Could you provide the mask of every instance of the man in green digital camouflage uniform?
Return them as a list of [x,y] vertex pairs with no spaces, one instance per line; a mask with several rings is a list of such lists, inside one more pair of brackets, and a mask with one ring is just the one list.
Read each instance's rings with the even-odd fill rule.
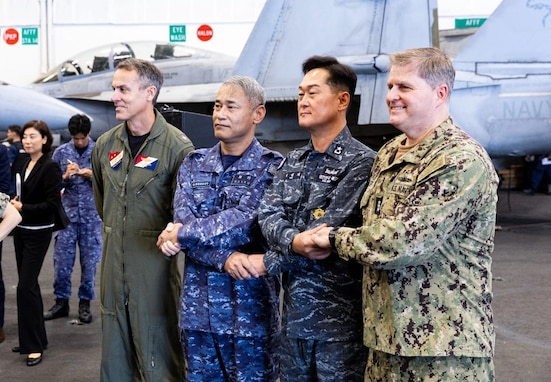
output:
[[[332,248],[344,259],[360,261],[363,265],[364,344],[370,349],[364,381],[494,381],[493,355],[495,337],[491,305],[492,297],[491,254],[493,250],[498,178],[487,154],[480,145],[455,125],[449,115],[449,99],[456,73],[448,57],[435,48],[420,48],[397,53],[391,56],[387,101],[391,123],[404,133],[381,148],[374,164],[369,184],[361,201],[363,224],[360,228],[328,227],[312,233],[313,240],[322,248]],[[330,253],[329,249],[325,254],[315,253],[310,258],[322,258]]]

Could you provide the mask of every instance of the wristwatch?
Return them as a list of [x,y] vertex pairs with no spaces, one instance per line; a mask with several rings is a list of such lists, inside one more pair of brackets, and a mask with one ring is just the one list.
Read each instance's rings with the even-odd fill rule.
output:
[[336,235],[338,228],[339,227],[335,227],[329,232],[328,237],[328,239],[332,250],[335,251],[336,251]]

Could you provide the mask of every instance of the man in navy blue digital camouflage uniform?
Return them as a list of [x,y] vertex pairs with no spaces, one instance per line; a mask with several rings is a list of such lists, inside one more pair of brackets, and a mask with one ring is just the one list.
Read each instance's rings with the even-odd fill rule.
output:
[[310,244],[302,232],[325,224],[353,226],[361,222],[359,199],[365,188],[375,155],[373,151],[352,137],[347,125],[346,114],[356,87],[356,75],[350,67],[340,64],[334,57],[314,56],[303,62],[304,77],[299,87],[298,105],[298,121],[300,126],[308,130],[312,140],[305,146],[291,151],[262,199],[259,210],[259,222],[270,247],[263,260],[269,274],[274,275],[283,272],[284,303],[283,312],[282,381],[296,382],[307,381],[362,381],[368,353],[362,342],[362,313],[358,306],[362,302],[361,290],[362,268],[353,262],[344,261],[335,255],[324,261],[312,261],[299,256],[309,251]]
[[70,224],[63,230],[59,231],[56,237],[53,257],[54,263],[54,293],[56,297],[56,302],[49,311],[45,312],[44,319],[49,320],[69,315],[69,299],[71,295],[71,277],[75,261],[77,244],[79,249],[81,272],[81,280],[78,292],[79,302],[79,320],[84,323],[89,323],[93,320],[90,308],[90,301],[96,298],[94,290],[97,263],[101,260],[102,243],[101,230],[101,221],[96,210],[93,197],[91,160],[92,150],[95,143],[90,137],[91,123],[89,118],[85,115],[77,114],[70,118],[68,125],[68,129],[72,138],[70,142],[63,144],[55,150],[52,158],[60,165],[63,176],[62,186],[64,190],[62,198],[63,206],[70,220]]
[[174,203],[174,224],[170,223],[160,236],[157,244],[165,255],[174,255],[182,249],[186,255],[180,304],[180,326],[182,330],[182,340],[187,362],[187,381],[276,381],[279,373],[279,275],[265,276],[265,267],[254,267],[250,258],[259,257],[265,252],[264,241],[257,222],[257,207],[265,189],[271,182],[274,174],[282,159],[279,153],[264,148],[254,137],[256,125],[262,121],[266,113],[264,90],[253,78],[236,76],[224,82],[217,94],[213,112],[214,134],[221,142],[211,148],[193,151],[183,162],[179,171]]

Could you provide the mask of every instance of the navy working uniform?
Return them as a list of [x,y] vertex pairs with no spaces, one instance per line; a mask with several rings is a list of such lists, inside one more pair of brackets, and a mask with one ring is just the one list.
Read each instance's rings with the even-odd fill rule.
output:
[[[224,265],[232,252],[255,253],[265,253],[265,247],[257,221],[257,210],[260,199],[266,187],[271,183],[274,173],[282,158],[279,153],[266,149],[255,139],[241,157],[221,158],[220,142],[212,148],[198,150],[189,155],[183,162],[179,172],[174,204],[175,222],[183,224],[178,233],[178,241],[187,255],[180,304],[180,322],[188,365],[188,381],[216,381],[220,380],[243,381],[274,381],[278,378],[279,294],[279,274],[237,281],[224,271]],[[236,161],[225,167],[223,161],[232,158]],[[237,360],[227,356],[234,353],[238,355]]]
[[495,380],[493,362],[495,335],[491,305],[492,293],[491,253],[494,248],[494,239],[498,178],[490,158],[482,147],[453,123],[450,117],[436,128],[421,142],[400,157],[396,156],[406,135],[401,135],[382,147],[375,162],[369,185],[361,201],[364,226],[357,228],[341,227],[335,234],[335,245],[341,258],[364,263],[364,342],[371,353],[365,378],[370,381],[408,381],[413,372],[420,381],[429,376],[439,381],[491,381]]
[[[76,256],[76,246],[78,242],[81,270],[81,277],[78,297],[82,300],[92,300],[96,298],[94,290],[96,270],[96,265],[101,259],[102,240],[101,235],[101,220],[94,205],[92,181],[81,176],[71,175],[68,180],[62,180],[62,186],[63,190],[62,201],[65,211],[71,223],[63,230],[59,231],[56,237],[53,257],[55,273],[54,286],[54,294],[61,299],[69,299],[71,295],[71,276]],[[86,168],[91,169],[91,154],[95,143],[91,138],[87,147],[81,154],[72,141],[64,144],[57,148],[52,157],[60,166],[63,175],[65,173],[68,165],[72,162],[77,163],[81,169]]]
[[284,164],[277,174],[272,185],[265,193],[259,208],[259,221],[262,231],[268,242],[269,250],[263,259],[270,275],[283,274],[284,301],[283,310],[283,333],[286,340],[282,353],[282,381],[298,381],[298,375],[311,374],[310,369],[314,367],[309,359],[297,360],[295,355],[303,353],[299,348],[306,348],[310,352],[323,345],[325,355],[330,355],[326,360],[320,359],[316,363],[325,363],[325,370],[317,370],[317,376],[326,375],[329,380],[334,380],[336,370],[349,369],[349,375],[337,375],[338,380],[362,380],[367,353],[362,343],[362,313],[358,306],[362,302],[361,289],[362,267],[355,262],[344,261],[335,255],[321,261],[312,261],[294,253],[291,249],[292,240],[299,233],[325,223],[330,226],[357,225],[361,223],[359,199],[365,189],[375,155],[374,151],[353,138],[346,126],[325,152],[315,151],[311,142],[304,146],[289,153]]

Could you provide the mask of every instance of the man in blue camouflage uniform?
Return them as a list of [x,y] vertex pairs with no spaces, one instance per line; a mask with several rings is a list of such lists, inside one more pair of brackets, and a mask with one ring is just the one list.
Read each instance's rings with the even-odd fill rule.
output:
[[253,78],[236,76],[225,81],[217,93],[213,114],[214,134],[221,142],[211,148],[196,150],[185,159],[179,171],[174,203],[174,220],[160,236],[157,244],[166,255],[173,255],[183,249],[186,255],[180,306],[180,324],[187,363],[187,381],[277,381],[279,368],[279,275],[267,276],[263,267],[254,267],[250,258],[259,257],[265,252],[265,244],[257,222],[257,208],[261,197],[282,159],[279,153],[264,148],[254,137],[256,127],[266,114],[264,90]]
[[341,64],[333,57],[314,56],[303,62],[304,77],[299,87],[298,111],[299,125],[310,132],[311,140],[307,145],[291,152],[261,201],[259,219],[262,231],[270,247],[263,260],[269,274],[275,275],[283,272],[284,301],[283,316],[282,381],[362,381],[368,350],[362,345],[361,280],[361,267],[357,263],[344,261],[335,256],[323,261],[311,261],[299,255],[309,251],[310,246],[302,232],[325,223],[331,225],[358,225],[361,219],[358,202],[368,180],[375,153],[352,137],[346,123],[346,113],[356,87],[356,75],[350,67]]
[[58,232],[55,241],[53,258],[54,262],[54,293],[56,297],[56,302],[49,311],[44,314],[44,319],[48,320],[67,316],[69,312],[69,299],[71,295],[71,277],[75,261],[77,244],[79,249],[81,273],[80,286],[78,291],[79,303],[79,320],[84,323],[89,323],[93,320],[90,308],[90,301],[96,298],[94,290],[96,270],[96,265],[101,259],[102,242],[101,233],[101,221],[95,207],[93,196],[92,181],[91,155],[95,143],[90,137],[91,123],[87,115],[76,115],[70,118],[68,125],[71,141],[60,146],[55,150],[52,159],[59,164],[63,175],[62,184],[63,191],[62,202],[70,223],[65,229]]
[[[498,178],[488,155],[480,145],[455,125],[449,115],[449,97],[453,87],[455,72],[451,62],[445,54],[434,48],[420,48],[397,53],[391,56],[387,101],[391,123],[404,133],[382,147],[375,161],[369,185],[361,201],[363,226],[356,228],[325,228],[312,233],[313,240],[322,248],[333,248],[344,259],[364,263],[364,343],[370,350],[365,380],[382,382],[445,381],[485,382],[494,380],[493,356],[495,337],[491,305],[492,295],[491,252],[493,251]],[[314,258],[322,258],[332,252],[328,249],[324,256],[319,251]]]

